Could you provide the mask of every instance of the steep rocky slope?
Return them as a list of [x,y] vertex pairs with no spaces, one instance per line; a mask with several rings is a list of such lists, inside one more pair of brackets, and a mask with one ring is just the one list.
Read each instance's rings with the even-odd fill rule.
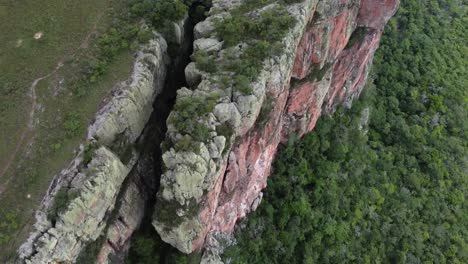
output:
[[[11,261],[17,263],[94,263],[112,263],[111,256],[122,260],[129,245],[131,235],[140,225],[145,213],[147,201],[151,199],[150,195],[156,193],[159,179],[155,175],[160,174],[157,160],[159,145],[164,135],[165,130],[163,125],[167,117],[176,88],[185,84],[184,78],[177,78],[183,74],[191,48],[191,20],[186,18],[178,22],[165,25],[172,30],[164,35],[154,32],[149,43],[140,45],[136,53],[132,74],[126,81],[116,84],[111,93],[104,101],[101,108],[88,128],[87,143],[81,146],[75,158],[66,169],[54,177],[40,208],[35,214],[36,222],[33,230],[28,239],[18,250],[18,257]],[[172,47],[167,47],[169,38]]]
[[[76,157],[65,170],[55,177],[42,204],[42,208],[36,212],[35,232],[31,234],[27,242],[23,244],[19,250],[19,262],[34,263],[51,263],[59,261],[75,261],[82,250],[88,243],[96,240],[107,227],[107,223],[116,204],[122,185],[141,155],[137,146],[138,140],[153,111],[152,104],[157,95],[161,93],[164,85],[168,65],[167,44],[163,37],[159,35],[155,35],[153,40],[141,47],[137,54],[132,75],[127,81],[117,84],[104,106],[97,114],[95,120],[88,129],[88,144],[82,147]],[[125,198],[134,200],[139,198],[126,193]],[[130,218],[138,218],[138,213],[134,213]]]
[[[339,104],[350,105],[364,86],[374,53],[377,48],[385,24],[395,12],[399,4],[398,0],[337,0],[321,1],[307,0],[300,3],[288,5],[287,10],[297,21],[282,40],[283,49],[264,60],[262,71],[249,86],[252,91],[244,92],[234,85],[222,86],[217,79],[221,77],[219,72],[212,73],[201,70],[200,65],[189,65],[185,74],[193,87],[189,89],[184,88],[179,91],[175,108],[168,120],[168,130],[166,142],[167,151],[163,154],[164,168],[153,223],[163,240],[173,245],[183,252],[189,253],[217,243],[216,238],[232,231],[238,219],[244,217],[259,204],[278,144],[292,133],[302,135],[314,128],[315,123],[321,114],[330,112]],[[210,17],[195,27],[195,51],[201,50],[214,55],[217,65],[222,64],[233,52],[235,57],[242,53],[245,43],[225,49],[215,31],[215,20],[226,19],[239,3],[230,1],[213,1]],[[202,138],[197,133],[203,129],[188,130],[180,125],[181,121],[194,123],[193,127],[202,126],[207,131]],[[183,118],[187,108],[195,108],[195,117]],[[265,6],[259,13],[271,7]]]
[[[248,53],[253,44],[246,42],[230,45],[216,32],[220,22],[231,17],[234,11],[245,3],[255,3],[251,0],[241,1],[213,0],[208,18],[194,26],[193,61],[185,67],[186,52],[191,52],[190,28],[182,22],[173,25],[171,40],[177,47],[168,47],[165,39],[159,34],[137,54],[133,74],[127,82],[118,85],[88,130],[88,139],[92,143],[83,148],[68,168],[55,178],[43,203],[43,208],[37,214],[36,230],[19,251],[21,263],[51,263],[57,261],[91,261],[85,257],[93,247],[99,263],[121,262],[129,245],[129,239],[148,213],[154,213],[152,222],[162,239],[186,254],[203,249],[217,250],[219,239],[228,236],[233,230],[237,221],[256,208],[260,202],[278,145],[292,133],[302,135],[313,129],[320,115],[330,113],[339,104],[351,105],[363,87],[385,24],[398,8],[399,0],[345,0],[263,1],[248,12],[251,17],[260,17],[283,9],[294,22],[281,37],[278,45],[272,44],[263,61],[248,62],[261,67],[253,81],[242,79],[233,72],[242,67],[243,54]],[[47,216],[64,192],[66,199],[54,218]],[[177,99],[169,115],[169,110],[177,89]],[[236,67],[228,67],[233,60],[239,63]],[[162,124],[167,118],[167,128]]]

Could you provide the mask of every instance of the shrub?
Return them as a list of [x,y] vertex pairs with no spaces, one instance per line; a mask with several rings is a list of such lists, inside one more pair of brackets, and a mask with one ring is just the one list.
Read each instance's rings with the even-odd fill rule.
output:
[[189,135],[185,135],[182,139],[178,140],[174,147],[176,151],[195,151],[195,150],[192,137]]
[[215,24],[217,33],[220,38],[224,41],[224,45],[228,47],[234,46],[247,37],[248,32],[251,31],[255,27],[255,23],[251,20],[244,16],[234,16],[225,20],[219,21]]
[[90,163],[94,155],[95,150],[98,148],[98,144],[94,142],[90,143],[88,143],[84,146],[83,159],[83,163],[85,166]]
[[48,213],[48,218],[51,222],[55,224],[58,219],[60,214],[61,214],[66,210],[68,206],[70,201],[77,197],[77,193],[70,193],[68,188],[62,187],[57,193],[53,201],[53,205],[49,208]]
[[154,254],[155,248],[155,240],[152,238],[144,236],[138,236],[133,240],[132,247],[133,254],[138,256],[138,259],[139,263],[159,263],[160,258],[159,254]]
[[149,29],[139,30],[137,37],[139,42],[142,43],[146,43],[150,41],[154,36],[152,31]]
[[224,42],[225,46],[229,47],[237,44],[242,41],[248,42],[254,40],[262,40],[272,42],[279,41],[293,24],[295,20],[287,12],[284,7],[280,6],[273,9],[262,12],[259,18],[247,14],[251,10],[246,10],[242,6],[233,11],[231,17],[226,19],[217,21],[215,25],[217,34]]
[[62,142],[58,142],[50,144],[50,148],[51,148],[53,152],[58,152],[63,147]]
[[198,122],[196,122],[191,133],[195,140],[202,142],[206,142],[209,138],[209,133],[210,131],[206,125]]
[[305,0],[283,0],[286,4],[290,4],[299,3],[303,2]]
[[247,82],[253,81],[258,75],[262,69],[264,60],[269,56],[276,53],[280,53],[282,45],[278,40],[281,40],[295,21],[289,14],[284,6],[281,5],[269,10],[263,12],[258,16],[251,14],[251,11],[272,2],[268,0],[258,1],[248,0],[231,12],[232,16],[223,20],[216,21],[215,26],[217,35],[224,41],[224,45],[228,47],[244,42],[248,45],[239,57],[230,57],[228,62],[222,67],[229,71],[233,71],[237,75],[234,79],[234,83],[243,94],[250,94],[252,89],[248,88]]
[[0,245],[6,244],[7,243],[13,238],[12,236],[17,230],[19,228],[18,223],[18,216],[16,212],[12,211],[7,211],[3,209],[0,209]]
[[247,95],[252,94],[253,91],[250,85],[251,84],[249,78],[243,75],[237,75],[235,78],[235,88],[244,95]]
[[295,19],[289,15],[285,9],[280,7],[263,12],[262,14],[260,22],[258,25],[256,34],[259,34],[260,39],[269,41],[274,42],[281,40],[288,30],[294,25]]
[[225,155],[230,148],[231,146],[231,138],[233,134],[234,130],[234,129],[230,123],[226,122],[222,124],[217,126],[216,129],[217,134],[220,135],[224,136],[226,139],[226,144],[222,152],[222,155]]
[[194,60],[196,63],[197,68],[202,71],[213,73],[217,71],[217,67],[213,57],[204,51],[199,51],[194,54]]
[[267,94],[264,102],[262,106],[258,118],[257,116],[256,124],[258,128],[263,128],[269,120],[271,111],[274,109],[273,101],[272,97]]
[[134,19],[148,18],[149,14],[149,10],[153,11],[154,7],[155,1],[144,1],[134,0],[135,3],[131,4],[129,14],[130,12],[130,16]]
[[355,29],[355,30],[352,34],[346,45],[345,49],[348,49],[354,46],[354,44],[355,44],[362,41],[365,36],[367,32],[367,28],[363,27],[359,27]]
[[216,104],[220,97],[218,93],[213,93],[204,97],[187,97],[179,98],[175,104],[173,113],[170,118],[170,122],[172,122],[179,132],[184,134],[184,133],[192,136],[194,140],[203,142],[207,140],[209,136],[209,130],[202,121],[204,116],[208,113],[212,112]]
[[10,81],[6,78],[2,76],[0,76],[0,96],[8,96],[8,95],[13,93],[14,91],[14,85],[12,85]]
[[158,27],[164,24],[165,21],[178,21],[182,19],[187,15],[188,11],[188,7],[180,0],[160,0],[155,3],[154,9],[154,15],[152,18],[153,26]]
[[80,115],[76,112],[72,112],[67,115],[63,124],[63,127],[65,131],[67,137],[71,138],[79,136],[82,132],[83,130],[83,126]]

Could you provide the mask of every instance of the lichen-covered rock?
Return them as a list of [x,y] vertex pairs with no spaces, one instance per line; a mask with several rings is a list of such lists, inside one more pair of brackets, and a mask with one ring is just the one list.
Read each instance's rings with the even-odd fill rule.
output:
[[193,45],[194,47],[194,52],[201,50],[208,53],[212,52],[216,52],[220,50],[221,50],[223,43],[216,39],[212,38],[200,38],[196,40],[195,40]]
[[[164,241],[170,244],[177,245],[179,250],[184,253],[188,254],[192,252],[196,249],[193,245],[193,241],[196,241],[205,228],[205,224],[196,218],[187,218],[184,222],[174,227],[161,224],[156,225],[155,227],[158,233],[165,233]],[[182,217],[185,215],[181,215]]]
[[224,233],[214,232],[207,235],[207,245],[201,259],[201,264],[222,264],[223,262],[220,256],[221,256],[225,249],[231,246],[235,245],[236,241],[233,233]]
[[217,171],[214,162],[210,158],[208,150],[204,144],[200,144],[200,154],[189,151],[178,152],[173,149],[163,154],[163,160],[168,172],[168,177],[164,178],[164,180],[170,180],[170,182],[163,181],[162,183],[164,187],[161,191],[162,196],[167,200],[175,199],[179,204],[184,205],[189,202],[193,197],[198,202],[203,195],[203,190],[210,188],[206,185],[205,176]]
[[[108,217],[116,202],[116,198],[123,182],[136,162],[139,155],[138,151],[133,151],[133,157],[129,160],[123,157],[119,150],[131,149],[142,132],[153,110],[152,106],[154,98],[160,92],[165,81],[167,64],[167,46],[165,40],[159,35],[155,33],[155,38],[142,46],[136,55],[133,72],[129,80],[117,85],[112,94],[105,103],[103,108],[98,112],[94,122],[88,129],[88,139],[94,143],[86,150],[82,145],[75,158],[66,169],[54,178],[44,199],[41,208],[36,213],[35,229],[30,235],[28,239],[18,250],[19,262],[40,263],[73,262],[84,247],[98,238],[107,225]],[[123,195],[122,205],[119,210],[126,225],[115,224],[110,226],[107,233],[109,240],[117,246],[124,243],[129,237],[140,221],[144,210],[139,193],[134,187],[130,186]],[[46,215],[54,205],[58,193],[68,189],[66,197],[78,197],[65,201],[60,201],[65,205],[55,222]],[[97,149],[90,164],[85,164],[84,155],[89,155],[91,149]]]
[[144,215],[145,202],[136,183],[132,181],[124,191],[123,196],[119,202],[120,206],[118,210],[116,219],[111,223],[109,225],[104,237],[106,237],[105,242],[100,251],[97,259],[97,263],[104,264],[109,262],[109,255],[119,253],[115,251],[122,251],[127,244],[134,230],[139,226]]
[[196,65],[194,62],[190,62],[185,69],[185,76],[187,83],[189,86],[190,87],[196,87],[201,81],[202,76],[201,71],[197,69]]
[[214,23],[211,18],[201,22],[194,26],[194,35],[195,39],[203,38],[208,36],[213,32],[215,28]]
[[86,180],[79,186],[73,187],[78,194],[78,196],[70,201],[65,212],[61,214],[54,227],[51,227],[37,238],[35,244],[35,251],[29,256],[23,256],[26,263],[42,263],[73,262],[76,258],[82,248],[87,242],[96,240],[105,226],[105,219],[112,210],[121,185],[129,172],[129,168],[122,164],[118,157],[106,148],[102,147],[95,151],[94,157],[86,169],[80,172],[85,175]]
[[124,82],[120,83],[111,97],[109,102],[99,111],[94,122],[88,129],[88,139],[97,141],[107,146],[112,146],[118,140],[127,144],[133,142],[139,137],[149,118],[153,110],[152,104],[156,95],[162,91],[164,85],[168,60],[166,52],[167,46],[166,41],[158,34],[155,39],[150,40],[137,54],[136,60],[131,78]]
[[[282,40],[283,50],[263,62],[263,69],[249,86],[251,93],[244,94],[229,87],[219,88],[219,74],[202,72],[197,77],[198,86],[191,86],[193,90],[178,93],[177,101],[217,93],[215,104],[207,113],[202,111],[194,113],[191,122],[201,124],[207,129],[203,140],[194,140],[196,146],[203,146],[194,150],[181,149],[180,145],[195,137],[195,131],[179,130],[173,118],[169,118],[167,138],[173,145],[164,155],[164,170],[153,225],[164,240],[186,253],[213,246],[213,239],[204,239],[215,233],[229,233],[233,231],[236,222],[258,206],[279,143],[287,139],[290,133],[304,134],[312,130],[321,114],[332,112],[338,103],[348,105],[359,95],[364,84],[384,26],[397,9],[399,0],[306,0],[288,7],[288,11],[296,20],[296,24]],[[213,21],[230,15],[229,11],[241,1],[214,0],[210,15],[206,20],[195,27],[197,43],[208,43],[215,38]],[[212,52],[220,58],[237,58],[244,47],[240,45],[222,50],[212,49],[213,45],[197,45],[197,49]],[[226,141],[220,157],[213,147],[220,136]],[[217,260],[216,255],[207,255],[204,262],[209,263]],[[171,115],[182,115],[177,108]],[[192,72],[196,65],[192,64],[187,71]],[[251,13],[252,17],[258,15],[260,11]]]

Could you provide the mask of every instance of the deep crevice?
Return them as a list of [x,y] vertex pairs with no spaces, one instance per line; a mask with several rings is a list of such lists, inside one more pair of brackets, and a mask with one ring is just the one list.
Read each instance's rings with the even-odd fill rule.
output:
[[[193,52],[194,32],[194,26],[199,22],[205,19],[205,14],[201,10],[207,11],[211,5],[211,1],[201,0],[195,0],[190,8],[189,15],[185,25],[185,39],[182,45],[178,46],[176,53],[170,52],[171,58],[171,62],[168,68],[164,88],[156,98],[153,104],[153,112],[139,142],[141,149],[141,157],[136,166],[143,166],[138,176],[139,188],[143,189],[145,200],[144,217],[138,230],[136,230],[132,236],[131,245],[139,237],[149,238],[153,240],[159,253],[159,263],[167,263],[169,257],[179,253],[176,249],[162,241],[152,225],[152,219],[156,202],[156,195],[160,185],[160,180],[162,173],[162,155],[164,151],[161,147],[161,143],[164,142],[167,129],[166,121],[175,103],[177,92],[181,87],[188,87],[185,77],[185,68],[191,61],[190,57]],[[132,250],[130,250],[130,255],[126,261],[132,263]],[[173,43],[168,43],[169,51],[175,49],[170,45],[178,45]],[[158,263],[155,258],[154,263]]]

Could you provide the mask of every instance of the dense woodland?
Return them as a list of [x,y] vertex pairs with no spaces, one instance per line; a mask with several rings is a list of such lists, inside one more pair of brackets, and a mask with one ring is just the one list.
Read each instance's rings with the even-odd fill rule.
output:
[[[468,263],[468,238],[467,103],[468,22],[466,4],[456,0],[403,0],[397,16],[390,21],[375,60],[372,85],[367,87],[360,101],[355,103],[351,110],[339,109],[332,117],[322,117],[314,132],[299,140],[294,138],[279,152],[261,207],[242,224],[243,228],[237,232],[238,245],[228,249],[223,258],[230,263]],[[368,110],[370,117],[367,125],[364,118]]]

